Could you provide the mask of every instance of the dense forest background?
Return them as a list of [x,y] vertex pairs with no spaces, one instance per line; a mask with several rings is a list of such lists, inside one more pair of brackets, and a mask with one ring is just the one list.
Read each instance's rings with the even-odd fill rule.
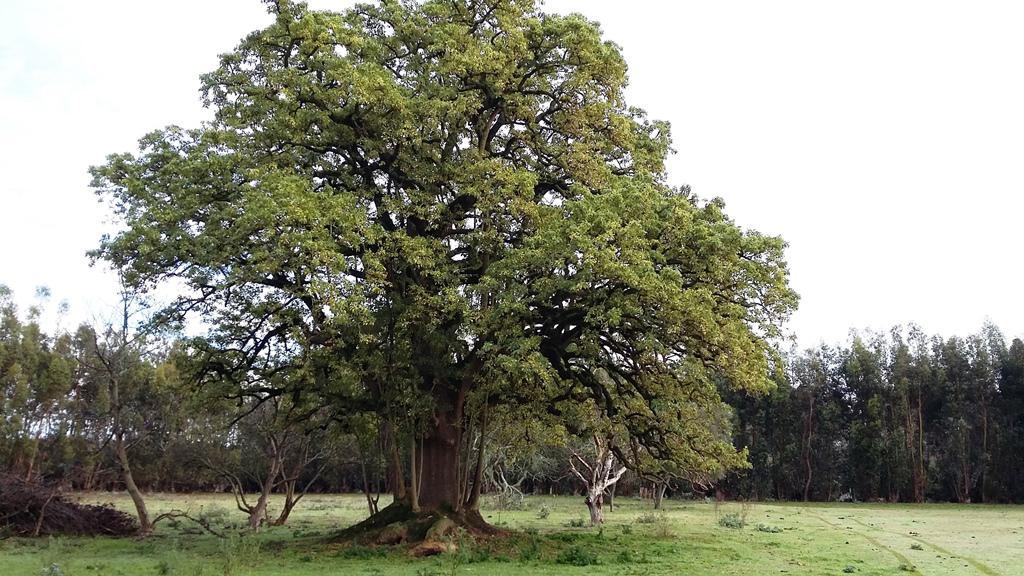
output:
[[[306,492],[365,492],[371,512],[388,488],[388,458],[383,449],[385,431],[373,421],[339,426],[323,413],[294,413],[286,398],[255,404],[219,390],[197,390],[188,383],[186,360],[172,338],[134,333],[127,302],[119,323],[43,331],[40,306],[19,312],[8,289],[0,287],[0,467],[24,479],[40,479],[78,490],[123,490],[126,477],[146,491],[188,491],[285,492],[294,503]],[[732,392],[724,381],[720,392],[734,410],[733,435],[736,446],[747,449],[751,468],[720,478],[685,478],[628,472],[613,489],[619,494],[658,494],[662,485],[671,493],[713,493],[743,500],[1024,502],[1024,483],[1018,482],[1024,468],[1024,342],[1016,338],[1010,344],[996,326],[987,323],[977,334],[944,338],[911,327],[852,335],[844,345],[788,352],[774,391],[760,397]],[[583,488],[571,470],[571,458],[587,451],[587,439],[522,435],[528,425],[494,430],[486,474],[490,494],[502,501],[529,493],[578,493]]]

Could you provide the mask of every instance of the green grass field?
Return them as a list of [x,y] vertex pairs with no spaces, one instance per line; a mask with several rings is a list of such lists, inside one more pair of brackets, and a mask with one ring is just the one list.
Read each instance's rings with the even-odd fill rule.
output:
[[[160,525],[155,535],[147,540],[88,538],[0,540],[0,576],[66,575],[209,575],[396,575],[425,576],[458,574],[496,576],[515,574],[645,575],[650,574],[756,576],[771,574],[810,575],[860,574],[983,575],[1024,575],[1024,508],[1004,506],[882,505],[715,504],[669,501],[663,514],[652,511],[649,503],[621,497],[603,529],[578,528],[587,513],[580,498],[529,497],[524,511],[484,510],[489,522],[515,530],[515,535],[477,543],[463,542],[459,552],[415,560],[404,547],[374,548],[327,543],[327,535],[365,517],[365,502],[358,496],[310,495],[293,514],[289,526],[268,529],[256,536],[246,536],[233,529],[225,540],[198,531],[189,523]],[[227,495],[152,495],[148,501],[155,512],[181,507],[216,520],[220,527],[241,523],[244,518]],[[131,503],[120,494],[80,494],[81,501],[112,503],[127,510]],[[731,514],[747,519],[743,528],[725,527],[720,520]]]

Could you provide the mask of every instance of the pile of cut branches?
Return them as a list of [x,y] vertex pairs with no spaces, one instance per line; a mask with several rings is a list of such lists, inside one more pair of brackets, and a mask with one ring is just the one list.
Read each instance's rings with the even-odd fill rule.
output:
[[0,473],[0,537],[25,536],[34,537],[52,535],[99,535],[126,536],[135,534],[138,529],[135,519],[130,515],[107,506],[85,505],[70,501],[55,487],[35,482],[29,482],[11,475]]

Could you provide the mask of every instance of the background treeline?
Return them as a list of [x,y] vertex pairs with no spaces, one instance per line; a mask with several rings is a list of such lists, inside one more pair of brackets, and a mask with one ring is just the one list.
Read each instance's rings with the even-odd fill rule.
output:
[[[318,433],[322,423],[309,416],[309,429],[285,423],[280,403],[270,402],[255,408],[211,390],[206,393],[193,389],[181,374],[182,358],[175,342],[132,334],[128,319],[99,326],[82,325],[73,331],[58,330],[48,335],[40,326],[41,309],[37,305],[20,315],[7,288],[0,287],[0,470],[29,480],[40,478],[78,490],[123,489],[123,466],[118,453],[121,447],[128,454],[133,480],[144,490],[179,491],[228,489],[234,477],[257,478],[270,442],[284,452],[283,436],[299,452],[306,451],[310,460],[329,460],[319,451],[333,448],[333,441]],[[350,490],[357,474],[343,469],[347,463],[337,462],[338,470],[321,470],[320,484],[323,489]],[[308,443],[311,439],[320,443],[313,451]]]
[[[20,314],[8,289],[0,287],[0,471],[27,479],[42,479],[74,490],[121,490],[130,482],[141,491],[235,491],[238,495],[284,493],[293,506],[305,492],[364,492],[371,512],[389,487],[386,431],[376,421],[333,423],[325,413],[298,413],[285,396],[257,404],[222,390],[195,390],[184,374],[186,361],[173,340],[132,332],[128,301],[118,322],[45,333],[37,306]],[[714,489],[731,498],[799,500],[854,500],[990,502],[1024,502],[1024,388],[1024,343],[1016,339],[1009,345],[996,327],[987,324],[976,335],[944,339],[913,328],[853,336],[847,347],[826,347],[790,353],[774,392],[758,398],[721,390],[735,411],[733,433],[737,446],[748,448],[751,469],[713,482],[628,472],[611,491],[660,497],[663,487],[675,493]],[[577,493],[582,489],[569,465],[574,453],[586,456],[590,440],[523,435],[522,425],[495,431],[487,459],[486,484],[492,497],[511,507],[524,493]],[[238,504],[257,522],[266,515],[265,498],[250,497]]]
[[931,337],[915,327],[854,336],[846,347],[823,347],[789,355],[786,374],[770,397],[752,398],[733,395],[728,400],[737,412],[734,433],[736,444],[749,447],[752,470],[726,481],[730,494],[755,499],[814,500],[844,499],[901,501],[1024,502],[1024,343],[1015,338],[1009,346],[997,327],[986,324],[978,333],[965,337]]

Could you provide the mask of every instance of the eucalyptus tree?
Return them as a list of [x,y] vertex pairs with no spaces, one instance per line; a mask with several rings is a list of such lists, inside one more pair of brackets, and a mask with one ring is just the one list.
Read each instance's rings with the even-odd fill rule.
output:
[[993,460],[994,447],[999,440],[998,418],[995,413],[998,396],[1000,373],[1008,354],[1005,338],[998,328],[990,322],[986,322],[979,333],[969,336],[966,341],[971,364],[969,377],[970,385],[969,398],[973,406],[974,422],[973,442],[979,449],[979,476],[977,494],[981,502],[988,502],[993,478],[993,471],[1000,467]]
[[894,422],[895,434],[903,434],[902,459],[895,468],[907,489],[903,492],[910,495],[903,498],[919,503],[924,503],[927,483],[927,459],[925,453],[924,395],[929,376],[931,361],[928,353],[927,338],[918,327],[910,325],[909,329],[895,327],[890,331],[889,359],[886,375],[893,396],[890,408],[897,414]]
[[441,511],[469,525],[485,527],[477,510],[484,447],[476,441],[491,409],[513,405],[524,420],[540,414],[569,424],[596,413],[657,459],[679,461],[686,469],[740,466],[744,458],[707,425],[706,415],[721,404],[714,382],[720,377],[739,390],[767,390],[768,365],[780,324],[795,306],[780,239],[742,230],[724,214],[722,201],[706,202],[667,184],[663,164],[670,145],[669,127],[625,103],[626,66],[619,49],[583,16],[544,14],[533,0],[384,1],[334,14],[281,0],[268,3],[275,22],[245,38],[202,82],[205,101],[216,118],[198,129],[165,128],[143,137],[137,154],[116,154],[94,170],[94,185],[124,225],[93,253],[120,271],[139,290],[171,282],[184,291],[161,315],[166,322],[200,316],[211,329],[193,344],[204,368],[195,376],[233,384],[239,396],[287,396],[310,410],[333,409],[338,420],[372,413],[390,431],[396,504],[386,516]]
[[1004,443],[999,460],[1003,471],[1004,483],[1006,487],[1006,498],[1011,501],[1021,501],[1024,497],[1024,488],[1018,480],[1024,473],[1024,341],[1018,338],[1014,338],[1008,349],[1000,370],[999,400],[1002,413]]
[[[22,319],[13,300],[13,293],[5,286],[0,284],[0,463],[7,471],[20,475],[27,481],[42,477],[44,470],[45,449],[43,445],[46,438],[63,440],[66,430],[61,417],[72,383],[73,360],[69,352],[71,338],[64,332],[47,335],[40,326],[41,304],[32,306]],[[49,291],[45,288],[39,288],[36,295],[41,301],[49,297]]]

